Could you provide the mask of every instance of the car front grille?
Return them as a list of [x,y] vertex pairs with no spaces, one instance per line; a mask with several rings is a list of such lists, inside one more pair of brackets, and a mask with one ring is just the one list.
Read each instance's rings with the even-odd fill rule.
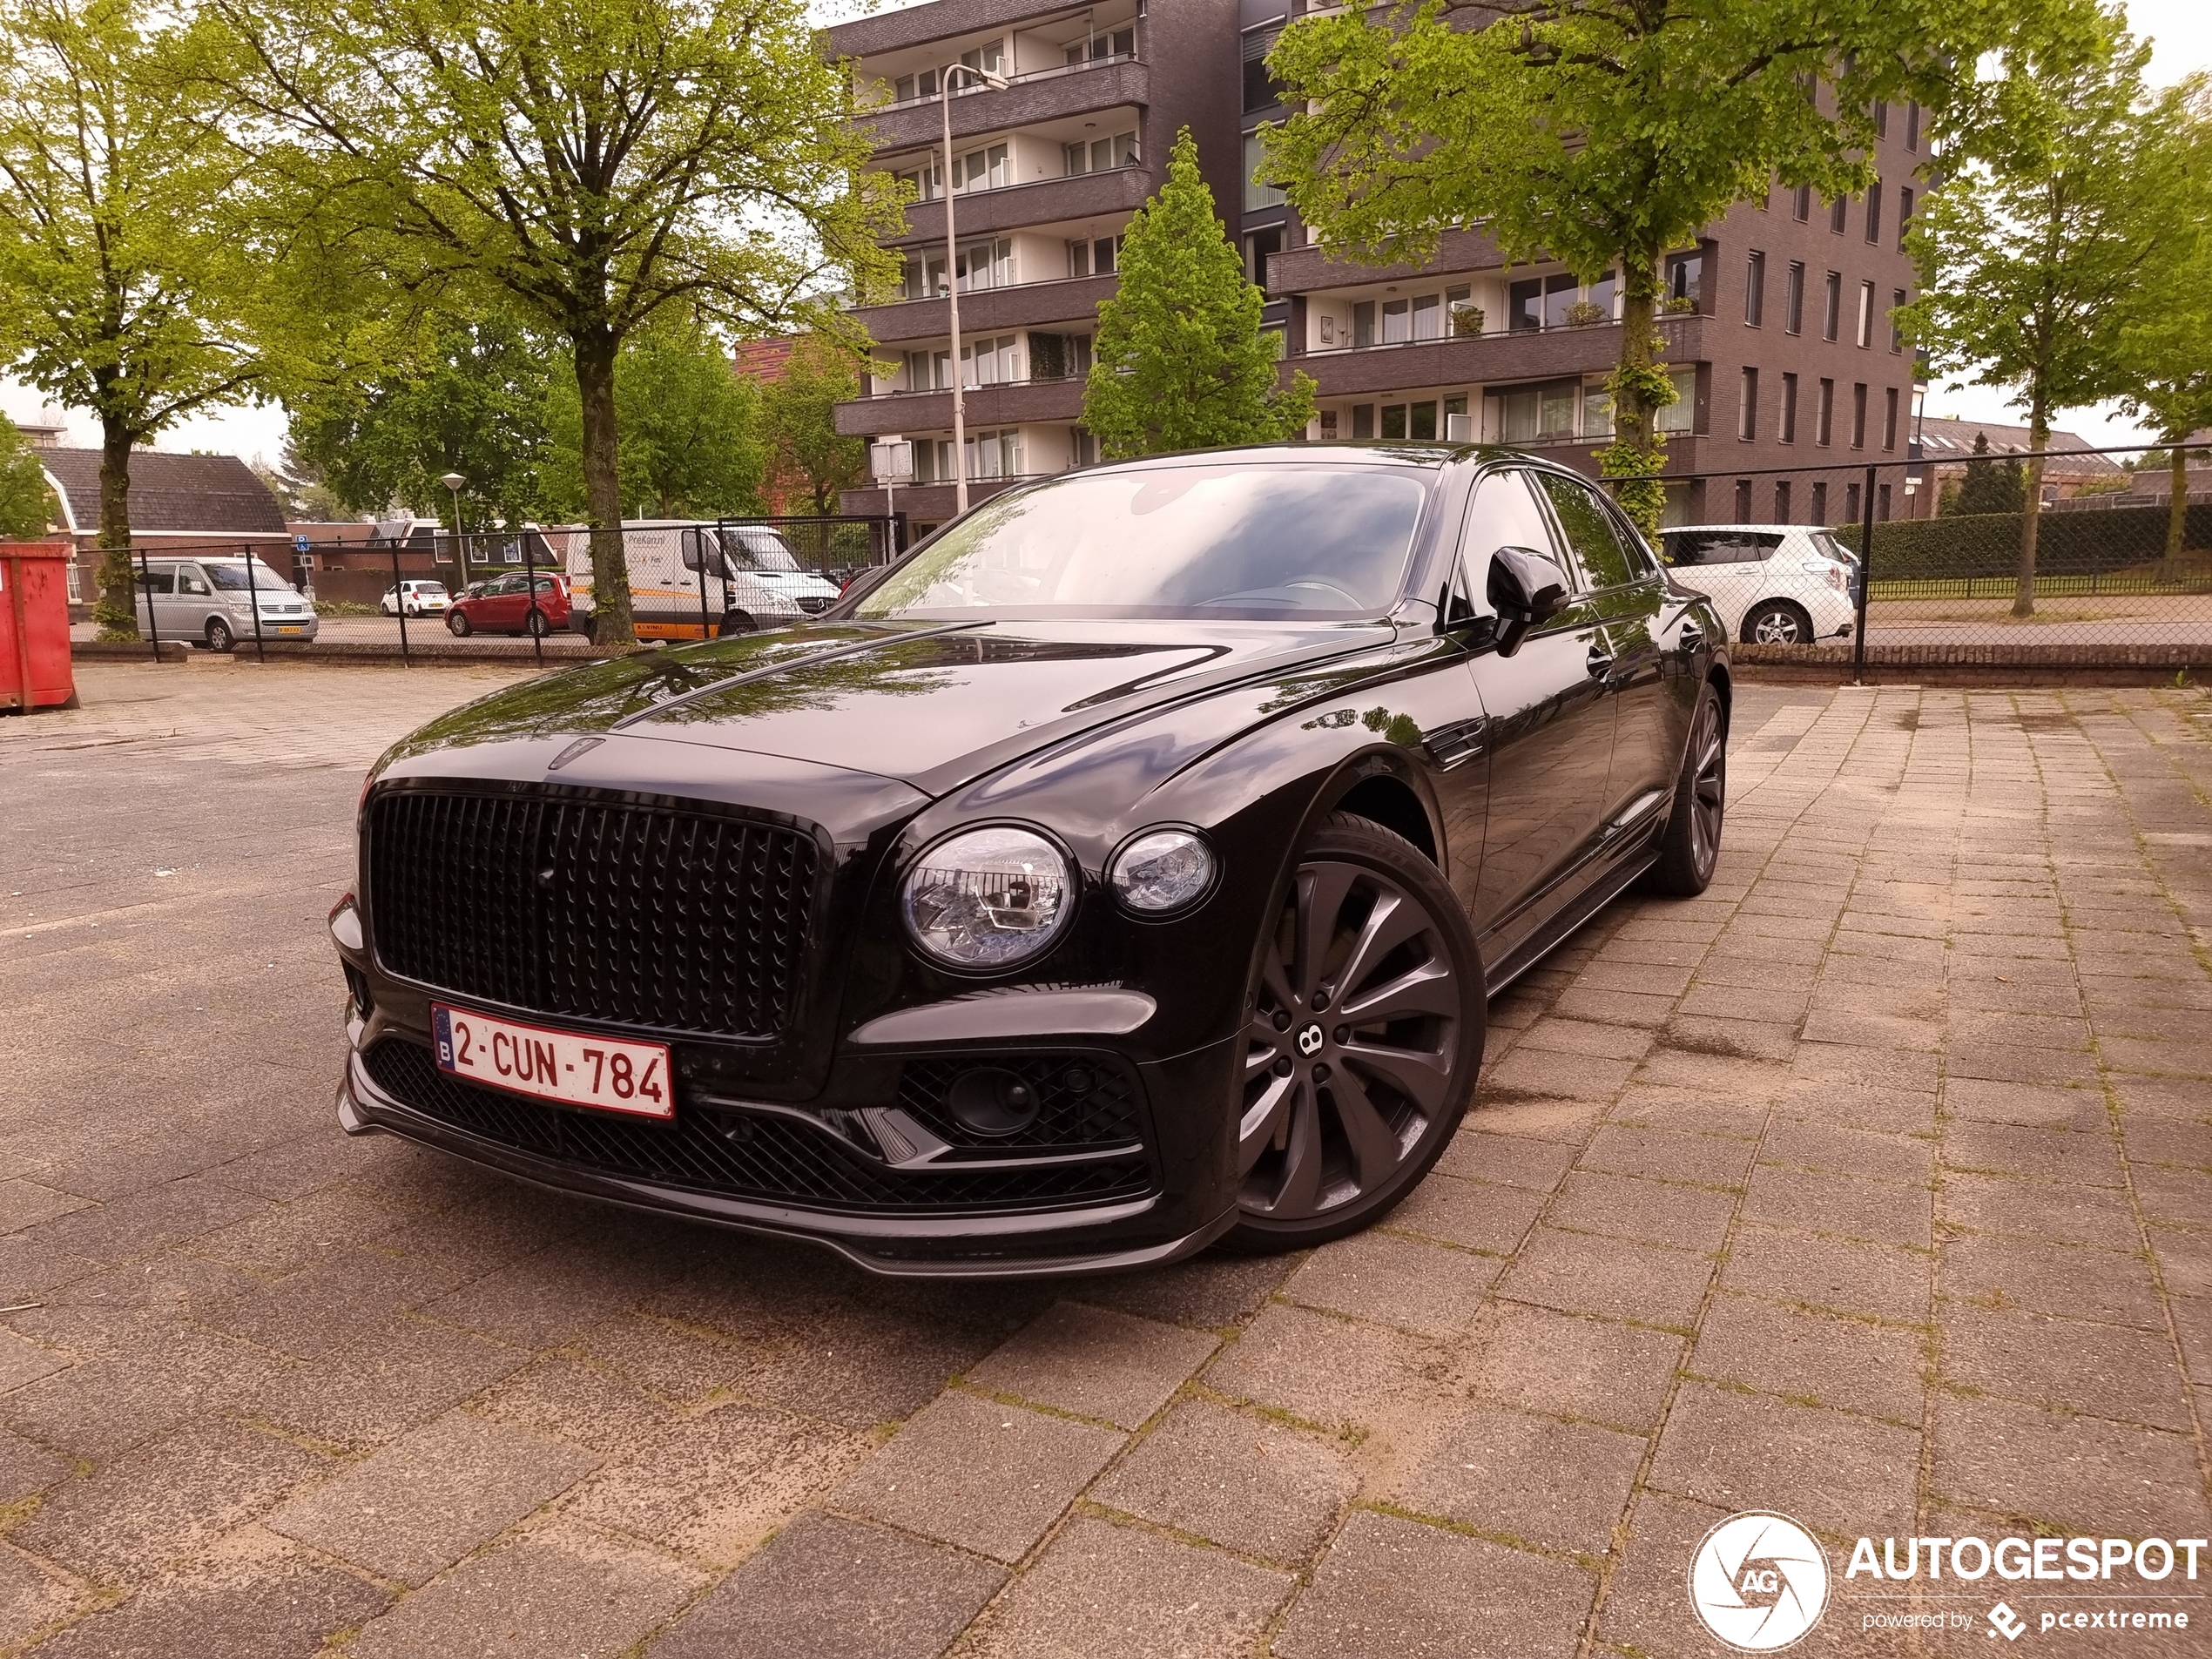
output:
[[552,1015],[669,1031],[753,1039],[772,1038],[788,1028],[803,968],[819,867],[816,842],[797,829],[733,816],[592,799],[573,792],[462,793],[399,788],[372,801],[368,832],[368,907],[377,957],[393,974],[456,995]]
[[591,1171],[712,1194],[852,1212],[941,1211],[989,1212],[1100,1203],[1144,1195],[1152,1188],[1150,1166],[1141,1158],[1018,1170],[905,1171],[873,1167],[841,1152],[826,1132],[772,1116],[724,1116],[679,1107],[674,1122],[657,1122],[543,1104],[450,1076],[438,1069],[428,1048],[388,1036],[371,1046],[363,1059],[378,1088],[413,1110],[495,1143]]
[[[1025,1150],[1114,1145],[1140,1142],[1142,1132],[1136,1092],[1119,1067],[1097,1056],[1077,1055],[981,1055],[963,1059],[909,1062],[902,1070],[899,1088],[899,1104],[953,1146],[988,1148],[994,1156],[1018,1156]],[[1040,1103],[1037,1119],[1017,1135],[1006,1137],[981,1136],[961,1125],[949,1110],[948,1096],[958,1076],[979,1064],[1013,1071],[1029,1085]]]

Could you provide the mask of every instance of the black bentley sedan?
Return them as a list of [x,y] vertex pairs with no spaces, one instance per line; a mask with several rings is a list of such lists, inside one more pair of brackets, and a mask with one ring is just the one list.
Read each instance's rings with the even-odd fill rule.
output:
[[1475,1088],[1487,1001],[1631,882],[1689,895],[1710,881],[1722,826],[1730,684],[1724,632],[1600,490],[1565,469],[1464,445],[1293,446],[1211,452],[1107,466],[1008,490],[954,521],[802,626],[597,663],[517,685],[435,720],[386,754],[363,789],[357,885],[331,917],[351,994],[341,1121],[348,1131],[390,1130],[550,1187],[822,1244],[887,1274],[1047,1274],[1165,1263],[1219,1241],[1253,1250],[1311,1244],[1372,1223],[1418,1183],[1452,1135]]

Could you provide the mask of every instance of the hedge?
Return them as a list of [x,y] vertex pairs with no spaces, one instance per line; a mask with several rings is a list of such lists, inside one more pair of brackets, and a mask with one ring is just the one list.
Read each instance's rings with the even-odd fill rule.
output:
[[[1874,579],[2004,576],[2016,570],[2023,514],[2009,513],[1885,521],[1875,525],[1871,574]],[[2040,575],[2109,573],[2163,559],[2168,515],[2165,506],[2040,514],[2037,567]],[[2212,547],[2212,503],[2192,503],[2186,510],[2184,548],[2201,552]],[[1832,528],[1838,539],[1856,552],[1862,526],[1856,523]]]

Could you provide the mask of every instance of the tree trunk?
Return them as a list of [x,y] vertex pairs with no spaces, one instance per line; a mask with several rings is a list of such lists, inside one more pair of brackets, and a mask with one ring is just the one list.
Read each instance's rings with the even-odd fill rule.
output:
[[135,575],[132,562],[132,534],[129,509],[129,470],[133,434],[112,420],[104,422],[100,469],[99,597],[94,613],[102,638],[121,640],[138,638],[139,631],[134,593]]
[[2188,453],[2180,447],[2188,435],[2184,433],[2169,438],[2169,464],[2171,482],[2171,494],[2164,555],[2168,561],[2180,559],[2185,551],[2188,495],[2187,474]]
[[2033,395],[2031,406],[2030,443],[2021,523],[2016,591],[2011,614],[2017,618],[2027,618],[2034,612],[2034,591],[2040,510],[2040,489],[2044,469],[2042,453],[2047,446],[2049,413],[2040,386]]
[[570,336],[581,400],[582,429],[582,466],[591,535],[594,643],[619,648],[637,644],[622,526],[621,497],[617,464],[618,431],[614,396],[615,362],[617,344],[612,331],[602,323]]
[[1664,489],[1655,475],[1663,464],[1663,448],[1656,423],[1667,382],[1662,365],[1656,360],[1660,347],[1655,324],[1660,286],[1657,258],[1637,256],[1623,257],[1622,336],[1615,369],[1608,381],[1614,411],[1614,440],[1600,455],[1602,472],[1613,480],[1615,498],[1649,536],[1656,539],[1664,503]]

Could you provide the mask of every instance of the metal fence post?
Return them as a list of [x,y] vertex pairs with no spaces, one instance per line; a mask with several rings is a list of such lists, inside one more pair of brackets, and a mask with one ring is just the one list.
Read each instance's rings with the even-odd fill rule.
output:
[[266,666],[266,651],[258,603],[258,591],[254,566],[256,562],[253,546],[249,543],[244,549],[249,597],[249,606],[253,618],[258,664]]
[[1868,464],[1865,474],[1853,647],[1853,685],[1863,685],[1865,663],[1866,633],[1871,562],[1871,539],[1875,520],[1876,465]]
[[543,662],[543,636],[545,625],[538,603],[536,585],[532,541],[535,532],[525,529],[523,538],[529,607],[526,612],[526,628],[531,637],[535,662],[540,666]]
[[[686,533],[693,537],[693,550],[698,562],[697,569],[703,644],[714,637],[710,622],[705,553],[705,547],[701,532],[695,527]],[[715,538],[718,549],[721,540],[721,521],[718,519],[715,524]]]
[[411,664],[405,605],[405,596],[401,575],[399,543],[395,540],[391,549],[391,559],[395,611],[398,618],[403,664]]
[[141,589],[145,596],[149,634],[154,662],[158,665],[160,661],[158,628],[146,550],[142,546],[138,552]]

